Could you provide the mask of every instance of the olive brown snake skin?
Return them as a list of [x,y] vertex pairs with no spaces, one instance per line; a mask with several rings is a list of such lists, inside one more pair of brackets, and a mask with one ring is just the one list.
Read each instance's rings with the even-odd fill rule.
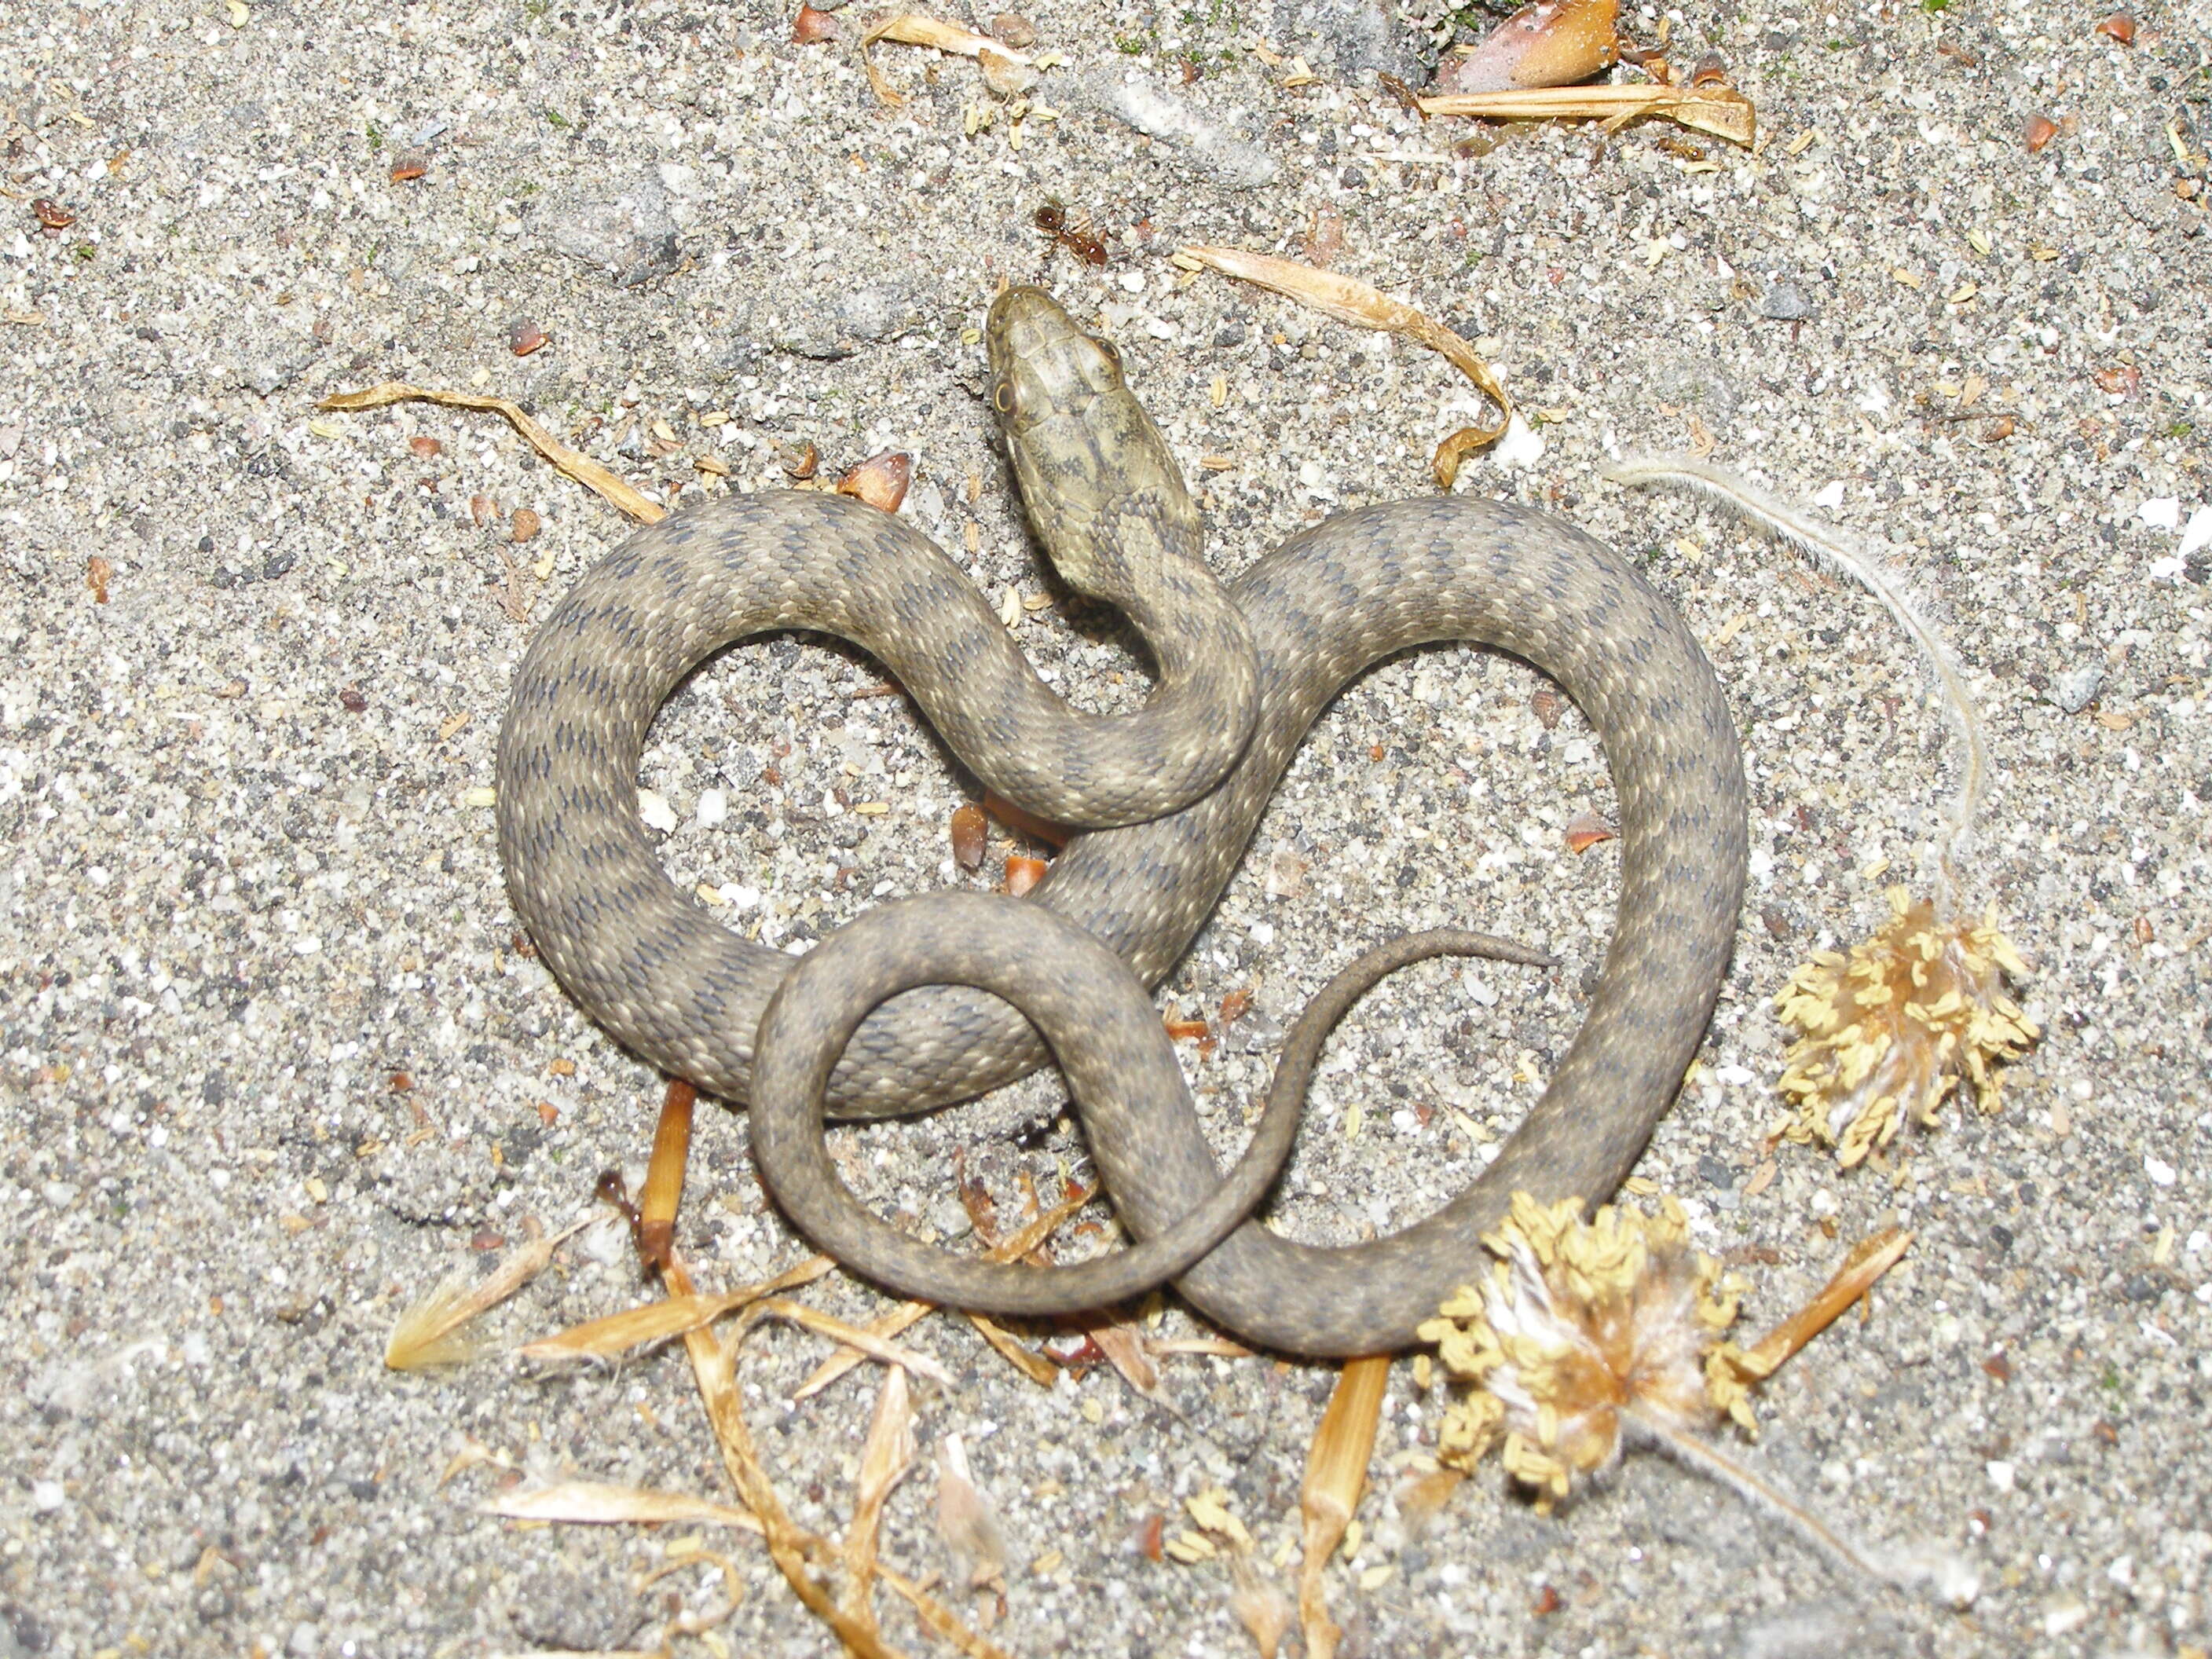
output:
[[[992,308],[993,395],[1035,523],[1070,585],[1121,606],[1152,649],[1162,687],[1140,714],[1098,718],[1068,711],[1036,680],[982,598],[933,544],[890,516],[840,496],[787,490],[722,497],[638,532],[570,592],[526,651],[498,746],[499,839],[514,906],[560,982],[605,1030],[653,1065],[752,1108],[763,1176],[804,1233],[898,1291],[990,1311],[1097,1305],[1095,1285],[1127,1293],[1132,1252],[1049,1273],[944,1256],[865,1215],[821,1149],[820,1113],[854,1119],[908,1114],[997,1088],[1046,1060],[1036,1028],[983,984],[1016,996],[1045,1029],[1083,1106],[1091,1151],[1123,1223],[1188,1299],[1243,1339],[1285,1352],[1343,1356],[1397,1350],[1478,1266],[1479,1243],[1516,1191],[1599,1202],[1626,1176],[1703,1036],[1729,954],[1746,878],[1747,811],[1738,740],[1712,670],[1679,616],[1622,557],[1564,522],[1533,510],[1462,496],[1356,508],[1292,538],[1218,593],[1201,574],[1199,523],[1163,442],[1122,382],[1118,358],[1036,289],[1011,289]],[[1437,1212],[1393,1236],[1345,1248],[1299,1245],[1243,1219],[1288,1149],[1297,1101],[1272,1103],[1228,1194],[1153,1008],[1106,952],[1156,986],[1206,921],[1304,732],[1349,678],[1393,652],[1449,640],[1487,643],[1527,658],[1571,695],[1603,743],[1620,803],[1619,919],[1585,1021],[1539,1101],[1480,1176]],[[636,811],[636,769],[653,713],[693,666],[730,640],[787,627],[840,635],[878,656],[974,772],[1032,812],[1111,827],[1076,836],[1028,901],[948,894],[877,907],[799,963],[725,930],[670,882]],[[1331,985],[1340,1005],[1390,961],[1482,945],[1462,940],[1407,944]],[[1312,1048],[1340,1006],[1311,1012],[1285,1052]],[[1165,584],[1133,599],[1123,582]]]

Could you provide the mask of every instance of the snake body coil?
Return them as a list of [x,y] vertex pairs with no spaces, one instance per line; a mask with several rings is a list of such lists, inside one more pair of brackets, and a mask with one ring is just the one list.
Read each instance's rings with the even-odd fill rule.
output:
[[[1619,1185],[1667,1107],[1705,1030],[1733,941],[1747,858],[1744,786],[1735,732],[1708,663],[1674,610],[1619,555],[1553,517],[1514,506],[1455,497],[1361,507],[1293,538],[1211,600],[1172,507],[1146,505],[1165,447],[1127,423],[1117,364],[1035,290],[1014,289],[993,308],[994,389],[1041,534],[1112,535],[1130,520],[1103,487],[1122,456],[1140,486],[1136,547],[1143,562],[1166,557],[1176,592],[1133,609],[1172,630],[1178,605],[1192,608],[1195,635],[1152,646],[1165,684],[1250,647],[1256,654],[1256,718],[1248,743],[1219,719],[1209,749],[1170,688],[1131,723],[1153,717],[1187,752],[1170,795],[1230,757],[1222,781],[1182,810],[1073,839],[1031,898],[1103,943],[1148,987],[1163,978],[1206,920],[1305,731],[1346,682],[1382,657],[1424,642],[1472,640],[1524,656],[1572,695],[1603,743],[1620,804],[1621,895],[1615,932],[1584,1024],[1536,1104],[1484,1175],[1437,1213],[1390,1237],[1340,1249],[1296,1245],[1249,1221],[1176,1280],[1188,1298],[1245,1339],[1291,1352],[1344,1355],[1397,1349],[1476,1267],[1479,1236],[1503,1215],[1512,1191],[1597,1201]],[[842,635],[878,656],[978,775],[1032,811],[1072,817],[1063,797],[1001,782],[1010,766],[1049,785],[1099,786],[1115,822],[1164,810],[1146,733],[1101,763],[1069,747],[1006,755],[1050,702],[973,587],[931,543],[886,515],[832,495],[778,492],[724,498],[639,532],[570,593],[526,653],[499,745],[499,836],[515,907],[563,986],[614,1036],[658,1066],[732,1100],[749,1098],[761,1018],[792,960],[730,934],[671,884],[635,812],[635,771],[652,715],[684,675],[714,649],[746,633],[797,626]],[[979,1093],[1020,1077],[1046,1058],[1034,1029],[1012,1006],[970,985],[933,985],[900,992],[862,1021],[828,1081],[830,1109],[846,1118],[902,1115]],[[1187,1098],[1139,1102],[1091,1145],[1121,1216],[1139,1239],[1170,1232],[1222,1179]],[[1052,428],[1042,459],[1024,465],[1020,421],[1066,403],[1103,405],[1109,422],[1085,459]],[[838,1212],[834,1171],[801,1161],[771,1183],[819,1244],[839,1253],[816,1218]],[[916,1245],[908,1266],[867,1270],[906,1293],[930,1296],[931,1258]],[[1080,479],[1073,528],[1036,494],[1062,477]],[[1118,568],[1097,580],[1054,542],[1055,562],[1085,591],[1109,592]]]

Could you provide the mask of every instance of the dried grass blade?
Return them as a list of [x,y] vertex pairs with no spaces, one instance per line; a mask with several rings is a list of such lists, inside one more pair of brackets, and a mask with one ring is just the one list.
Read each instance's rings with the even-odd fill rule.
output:
[[1215,1337],[1146,1339],[1146,1348],[1154,1356],[1184,1354],[1236,1358],[1253,1357],[1255,1351],[1231,1340]]
[[836,1267],[835,1260],[817,1255],[769,1279],[721,1294],[672,1297],[574,1327],[518,1348],[517,1354],[530,1360],[553,1361],[611,1358],[641,1346],[678,1337],[707,1326],[728,1313],[818,1279]]
[[987,52],[1023,64],[1033,61],[1027,54],[994,39],[922,14],[898,14],[872,26],[862,39],[864,46],[883,40],[933,48],[972,58],[980,58]]
[[767,1317],[777,1317],[837,1341],[884,1364],[900,1366],[949,1388],[953,1382],[950,1373],[933,1359],[875,1336],[870,1331],[799,1303],[777,1298],[762,1301],[748,1312],[748,1323]]
[[1364,1491],[1392,1357],[1385,1355],[1352,1359],[1346,1364],[1312,1442],[1301,1498],[1304,1520],[1298,1598],[1308,1659],[1333,1659],[1341,1632],[1328,1616],[1321,1579],[1328,1557],[1344,1535]]
[[1841,1268],[1814,1298],[1734,1359],[1738,1368],[1752,1377],[1766,1377],[1862,1297],[1905,1254],[1915,1237],[1911,1231],[1893,1229],[1870,1237],[1855,1248]]
[[402,401],[418,400],[447,406],[496,412],[504,416],[520,435],[559,471],[587,487],[640,523],[651,524],[665,516],[665,510],[602,465],[559,441],[512,400],[483,395],[421,388],[402,382],[384,382],[360,392],[330,395],[316,405],[320,410],[343,411],[372,409]]
[[1438,95],[1418,100],[1423,114],[1509,120],[1597,118],[1605,122],[1609,131],[1645,116],[1655,116],[1747,147],[1753,143],[1756,131],[1755,108],[1742,94],[1727,86],[1680,87],[1635,84]]
[[879,1564],[876,1571],[884,1583],[909,1603],[922,1623],[969,1659],[1012,1659],[1009,1653],[969,1629],[958,1615],[913,1580]]
[[[861,1659],[903,1659],[903,1656],[841,1609],[821,1583],[807,1570],[806,1555],[828,1552],[826,1542],[795,1526],[783,1509],[759,1457],[744,1418],[734,1376],[733,1352],[707,1329],[693,1329],[684,1339],[697,1383],[727,1470],[746,1506],[760,1519],[770,1556],[799,1599]],[[678,1297],[694,1294],[689,1274],[679,1257],[672,1255],[662,1268],[665,1284]]]
[[1006,1330],[985,1316],[970,1311],[965,1316],[984,1340],[1030,1381],[1048,1389],[1055,1386],[1060,1368],[1048,1358],[1026,1348]]
[[1252,1636],[1261,1659],[1276,1659],[1282,1639],[1295,1616],[1295,1610],[1269,1573],[1255,1563],[1245,1551],[1238,1550],[1231,1554],[1232,1590],[1229,1602],[1232,1612]]
[[[986,1259],[1000,1262],[1018,1260],[1028,1255],[1095,1196],[1095,1190],[1072,1187],[1060,1203],[1027,1223],[1013,1235],[984,1252]],[[794,1401],[805,1399],[821,1392],[861,1363],[866,1356],[851,1348],[828,1359],[811,1375],[793,1396]],[[909,1301],[872,1321],[864,1329],[878,1338],[895,1336],[935,1310],[935,1304]]]
[[1157,1403],[1164,1403],[1159,1371],[1138,1329],[1123,1322],[1104,1322],[1086,1327],[1087,1334],[1126,1382],[1142,1396]]
[[[794,1401],[811,1398],[866,1361],[867,1356],[854,1348],[845,1347],[822,1364],[793,1394]],[[864,1329],[872,1336],[881,1338],[895,1337],[936,1310],[935,1304],[909,1301],[871,1322]]]
[[857,49],[872,91],[887,107],[900,107],[908,100],[883,76],[869,54],[869,47],[881,40],[925,46],[983,60],[986,54],[1025,67],[1032,61],[1029,56],[997,40],[922,14],[902,13],[879,21],[864,33]]
[[914,1413],[904,1369],[896,1366],[887,1368],[863,1452],[854,1511],[843,1540],[842,1553],[846,1579],[842,1600],[846,1611],[872,1631],[877,1628],[870,1586],[877,1570],[877,1550],[884,1506],[892,1491],[911,1466],[916,1449],[913,1431]]
[[550,1235],[534,1237],[508,1255],[495,1270],[472,1286],[463,1274],[452,1275],[401,1316],[389,1337],[384,1360],[388,1369],[404,1371],[427,1370],[465,1363],[486,1352],[488,1346],[464,1334],[465,1327],[521,1288],[545,1268],[560,1243],[603,1216],[595,1211]]
[[758,1534],[764,1531],[759,1518],[744,1509],[679,1493],[590,1481],[566,1481],[526,1491],[496,1493],[477,1505],[480,1511],[507,1518],[544,1523],[595,1524],[690,1523],[732,1527]]
[[1404,335],[1442,356],[1499,409],[1496,422],[1468,427],[1448,436],[1432,456],[1431,469],[1441,488],[1449,489],[1463,456],[1503,437],[1513,414],[1512,402],[1496,376],[1464,339],[1413,307],[1395,299],[1358,279],[1270,256],[1218,246],[1189,246],[1177,248],[1177,257],[1281,294],[1353,326]]

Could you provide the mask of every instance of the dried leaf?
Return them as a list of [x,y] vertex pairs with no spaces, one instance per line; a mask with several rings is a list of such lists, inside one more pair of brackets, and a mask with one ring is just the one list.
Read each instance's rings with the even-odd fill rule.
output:
[[748,1326],[762,1318],[777,1318],[838,1341],[882,1364],[900,1366],[949,1388],[952,1385],[952,1376],[941,1364],[927,1356],[898,1346],[863,1328],[799,1303],[777,1298],[761,1301],[748,1310],[744,1322]]
[[973,1588],[1003,1577],[1006,1551],[993,1506],[972,1479],[962,1437],[951,1433],[940,1439],[938,1453],[939,1480],[936,1517],[939,1532],[953,1559],[956,1575],[963,1583]]
[[403,401],[421,400],[444,406],[493,411],[502,416],[525,440],[561,472],[589,488],[638,522],[651,524],[665,516],[665,510],[595,461],[557,441],[513,400],[482,395],[421,388],[402,382],[385,382],[362,391],[328,396],[315,406],[323,410],[349,411],[376,408]]
[[836,490],[886,513],[896,514],[902,502],[912,478],[911,456],[902,453],[884,452],[854,465],[840,478]]
[[673,1243],[675,1222],[684,1183],[697,1093],[696,1087],[682,1078],[669,1079],[658,1121],[645,1184],[639,1200],[636,1245],[646,1266],[654,1268],[665,1261]]
[[1073,832],[1066,827],[1040,817],[988,790],[982,797],[981,806],[986,813],[1010,830],[1055,848],[1062,848],[1072,837]]
[[1596,118],[1604,122],[1607,134],[1644,117],[1658,117],[1748,148],[1756,134],[1756,115],[1750,100],[1730,87],[1714,85],[1690,88],[1637,84],[1435,96],[1419,100],[1424,113],[1504,120]]
[[1617,831],[1592,811],[1577,814],[1564,829],[1563,838],[1568,849],[1577,855],[1594,846],[1616,838]]
[[970,1310],[965,1316],[987,1342],[1033,1382],[1048,1389],[1056,1385],[1060,1368],[1050,1359],[1027,1348],[1002,1327],[986,1316]]
[[1225,247],[1194,246],[1178,248],[1176,257],[1281,294],[1353,326],[1404,335],[1443,356],[1499,408],[1499,416],[1493,425],[1466,428],[1444,440],[1432,459],[1432,470],[1441,488],[1449,489],[1462,456],[1503,436],[1513,414],[1511,401],[1493,374],[1462,338],[1418,310],[1358,279],[1269,256]]
[[[684,1337],[694,1375],[729,1474],[749,1510],[760,1520],[771,1558],[800,1600],[862,1659],[902,1659],[900,1654],[836,1605],[828,1590],[807,1569],[807,1556],[830,1554],[825,1541],[792,1523],[762,1465],[744,1419],[734,1376],[733,1353],[709,1331],[700,1328]],[[660,1268],[665,1284],[675,1297],[689,1297],[694,1292],[689,1273],[673,1251]]]
[[1732,1363],[1748,1378],[1762,1378],[1771,1374],[1858,1300],[1908,1249],[1915,1236],[1909,1231],[1892,1229],[1861,1242],[1826,1286],[1813,1299],[1748,1348],[1732,1357]]
[[956,809],[950,820],[950,837],[954,857],[960,868],[973,872],[980,868],[985,854],[988,833],[987,818],[982,808],[972,803],[967,803]]
[[1620,55],[1617,31],[1618,0],[1535,0],[1504,19],[1470,52],[1455,55],[1439,68],[1435,84],[1443,94],[1479,94],[1511,89],[1565,87],[1587,79],[1618,62]]
[[1157,1403],[1163,1401],[1160,1376],[1139,1329],[1128,1323],[1103,1322],[1085,1327],[1087,1334],[1124,1381],[1140,1395]]

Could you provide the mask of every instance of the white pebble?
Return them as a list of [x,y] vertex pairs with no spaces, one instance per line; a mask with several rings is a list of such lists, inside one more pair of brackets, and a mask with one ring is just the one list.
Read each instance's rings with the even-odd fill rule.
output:
[[1545,444],[1540,435],[1524,422],[1517,412],[1510,417],[1505,434],[1490,451],[1490,459],[1498,466],[1511,469],[1523,468],[1533,465],[1545,453]]
[[697,821],[702,827],[714,828],[723,823],[728,816],[728,803],[726,793],[718,789],[710,789],[702,793],[698,801],[696,811]]
[[2212,506],[2199,507],[2191,516],[2176,551],[2177,556],[2185,560],[2196,552],[2212,544]]
[[2154,1183],[2161,1187],[2171,1187],[2176,1183],[2177,1172],[2174,1167],[2153,1155],[2147,1154],[2143,1160],[2144,1171]]
[[1985,1463],[1985,1471],[1991,1483],[2001,1492],[2010,1492],[2014,1487],[2015,1467],[2010,1461],[1991,1460]]
[[665,835],[674,833],[678,824],[672,808],[666,799],[654,791],[641,790],[638,795],[640,817],[647,826]]

